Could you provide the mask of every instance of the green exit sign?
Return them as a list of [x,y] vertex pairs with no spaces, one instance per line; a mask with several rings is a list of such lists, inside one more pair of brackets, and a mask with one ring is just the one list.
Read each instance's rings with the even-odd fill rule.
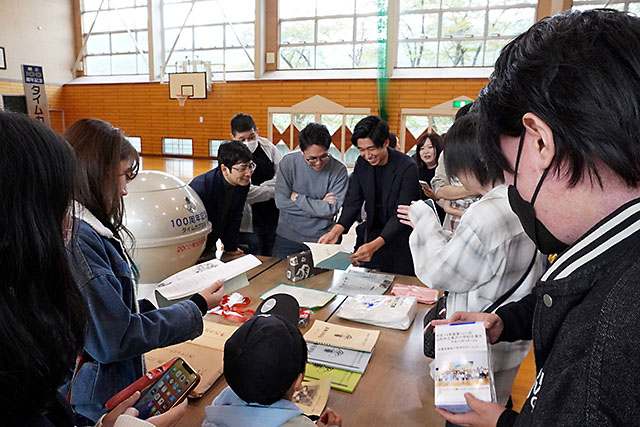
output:
[[470,104],[474,101],[462,100],[454,100],[453,103],[453,107],[456,108],[460,108],[468,104]]

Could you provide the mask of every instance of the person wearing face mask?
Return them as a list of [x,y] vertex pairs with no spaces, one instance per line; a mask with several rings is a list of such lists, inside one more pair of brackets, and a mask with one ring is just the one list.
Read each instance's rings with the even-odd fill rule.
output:
[[[400,221],[414,227],[410,240],[416,275],[427,286],[448,292],[446,308],[448,318],[458,311],[484,311],[522,279],[520,286],[500,305],[512,301],[516,301],[528,294],[542,273],[542,257],[510,208],[503,172],[499,166],[487,163],[479,154],[477,116],[468,114],[456,120],[445,136],[447,150],[446,165],[447,173],[458,177],[465,188],[483,194],[481,198],[467,209],[454,233],[449,239],[431,209],[426,203],[416,202],[410,207],[401,205],[398,209]],[[521,362],[529,352],[531,342],[523,340],[511,343],[500,343],[492,346],[491,352],[497,399],[503,405],[507,405],[513,383]]]
[[363,235],[358,236],[356,248],[350,259],[366,267],[378,269],[384,272],[409,275],[414,275],[413,263],[408,241],[411,227],[400,223],[396,215],[397,206],[401,204],[405,205],[419,198],[418,171],[415,162],[405,154],[388,147],[389,131],[388,123],[376,116],[369,116],[364,118],[355,126],[351,140],[352,144],[359,150],[360,156],[349,179],[349,185],[343,210],[337,224],[319,239],[318,243],[336,244],[342,234],[348,230],[361,212],[363,202],[365,202],[366,221],[359,228]]
[[509,190],[509,202],[524,229],[543,253],[559,252],[559,256],[543,275],[529,296],[501,307],[495,314],[456,313],[449,321],[484,321],[492,342],[533,338],[537,377],[519,414],[498,404],[479,401],[467,394],[471,413],[457,414],[439,411],[450,422],[467,425],[531,426],[554,425],[574,426],[637,425],[640,418],[640,393],[635,375],[629,373],[640,363],[637,344],[640,340],[638,292],[640,268],[640,96],[640,18],[616,10],[598,9],[581,12],[575,11],[543,19],[503,48],[489,83],[476,101],[478,114],[482,117],[481,144],[485,156],[516,176]]
[[253,161],[258,165],[252,176],[240,227],[239,244],[245,252],[257,255],[271,256],[273,249],[278,222],[279,212],[275,204],[275,184],[277,171],[282,155],[271,141],[258,135],[258,130],[254,119],[248,114],[238,113],[231,120],[231,135],[233,139],[244,143],[252,154]]
[[138,154],[119,129],[104,121],[95,119],[80,119],[63,133],[77,156],[77,169],[73,192],[74,237],[68,247],[71,272],[78,288],[88,305],[89,311],[86,342],[74,369],[70,373],[60,391],[70,402],[76,415],[76,426],[93,425],[106,411],[105,404],[108,399],[131,384],[146,372],[143,353],[195,338],[203,333],[203,317],[207,311],[220,303],[224,285],[219,281],[187,300],[181,301],[168,307],[157,309],[147,300],[137,300],[137,269],[122,241],[123,235],[133,237],[123,224],[126,184],[136,176],[139,164]]
[[[435,201],[440,200],[430,186],[430,182],[434,177],[436,169],[438,165],[438,159],[442,150],[442,139],[437,133],[426,133],[419,138],[416,144],[416,151],[413,157],[418,167],[421,193],[421,200],[431,199]],[[444,210],[437,202],[435,205],[442,223],[446,214]]]

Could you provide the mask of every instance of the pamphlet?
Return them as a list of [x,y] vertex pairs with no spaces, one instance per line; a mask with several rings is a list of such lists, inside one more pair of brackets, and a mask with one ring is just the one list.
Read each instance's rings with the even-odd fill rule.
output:
[[375,295],[382,295],[391,285],[395,277],[391,275],[367,272],[351,271],[338,271],[334,271],[331,287],[327,291],[343,295],[352,296],[360,294]]
[[437,300],[439,296],[439,290],[430,288],[423,286],[406,285],[397,283],[392,287],[391,295],[400,296],[412,296],[416,298],[418,303],[429,304],[434,304]]
[[294,393],[292,400],[303,412],[306,416],[320,416],[326,406],[328,399],[331,386],[331,378],[323,378],[318,381],[304,382],[302,384],[302,389]]
[[435,400],[435,406],[456,413],[470,412],[470,410],[463,395],[469,391],[478,399],[489,402],[496,402],[493,374],[490,361],[490,345],[483,321],[467,323],[440,325],[435,326],[435,358],[434,362]]
[[304,336],[305,340],[308,342],[360,351],[372,352],[381,331],[373,330],[368,330],[338,325],[316,320]]
[[309,242],[304,242],[304,244],[310,248],[312,255],[314,267],[329,269],[345,270],[354,262],[348,259],[351,254],[352,253],[339,244],[321,244]]
[[280,283],[280,284],[260,295],[260,299],[265,299],[275,294],[279,294],[283,293],[293,296],[298,302],[299,306],[314,309],[321,308],[334,298],[335,294],[324,291],[309,288],[305,287]]
[[317,381],[326,378],[331,378],[331,388],[350,393],[352,394],[358,382],[363,374],[322,366],[317,366],[307,362],[304,381]]
[[313,364],[336,368],[363,374],[373,353],[368,352],[351,350],[343,348],[311,343],[307,343],[308,355],[308,362]]
[[220,280],[227,281],[261,264],[261,261],[253,255],[247,255],[225,263],[216,259],[192,266],[173,275],[159,283],[157,289],[161,296],[168,300],[173,300],[186,297],[193,294],[201,291],[212,285],[215,281]]

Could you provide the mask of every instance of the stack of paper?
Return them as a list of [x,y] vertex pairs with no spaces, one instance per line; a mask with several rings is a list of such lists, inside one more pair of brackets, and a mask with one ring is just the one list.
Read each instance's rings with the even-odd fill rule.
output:
[[335,294],[305,287],[285,284],[286,283],[282,283],[266,292],[260,295],[260,299],[265,299],[275,294],[279,294],[284,293],[292,296],[297,300],[300,307],[305,307],[311,309],[316,309],[324,306],[335,297]]
[[334,271],[331,287],[327,291],[343,295],[352,296],[361,294],[372,295],[382,295],[389,288],[395,277],[392,275],[388,275],[368,272],[352,271]]
[[311,328],[304,336],[309,351],[308,360],[313,366],[320,365],[310,370],[308,364],[305,378],[318,379],[328,377],[332,379],[332,387],[343,391],[352,392],[369,362],[371,355],[380,333],[379,331],[355,328],[338,325],[316,320]]
[[150,368],[161,365],[176,356],[180,356],[188,362],[201,375],[201,380],[194,390],[189,394],[189,398],[199,398],[208,390],[223,373],[223,357],[224,343],[235,331],[239,327],[225,325],[220,323],[204,321],[204,331],[202,335],[192,341],[178,344],[168,347],[154,350],[145,354],[146,366]]
[[[261,264],[261,261],[253,255],[246,255],[246,256],[224,263],[216,259],[190,267],[173,275],[159,283],[156,290],[163,297],[168,300],[175,300],[189,296],[204,290],[218,280],[228,281]],[[225,289],[225,293],[229,293],[230,289]]]
[[312,255],[314,267],[321,268],[339,270],[345,270],[354,262],[347,258],[352,254],[341,245],[337,244],[322,244],[307,242],[303,243],[310,248]]

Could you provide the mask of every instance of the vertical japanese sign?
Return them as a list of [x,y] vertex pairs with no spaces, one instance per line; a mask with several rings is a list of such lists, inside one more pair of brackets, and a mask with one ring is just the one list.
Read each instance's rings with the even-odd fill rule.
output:
[[24,91],[27,102],[27,105],[29,116],[34,118],[50,126],[50,118],[47,98],[45,90],[43,70],[41,66],[24,65],[23,63],[22,67]]

